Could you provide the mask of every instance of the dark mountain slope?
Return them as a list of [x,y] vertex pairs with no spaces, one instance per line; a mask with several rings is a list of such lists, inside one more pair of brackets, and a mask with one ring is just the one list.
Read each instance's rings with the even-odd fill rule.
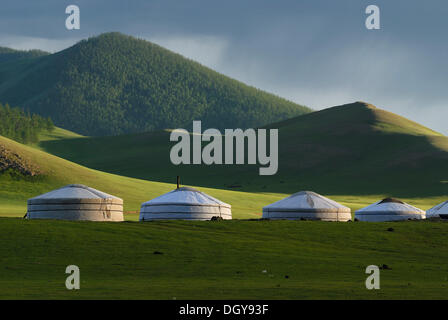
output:
[[301,190],[312,190],[325,194],[348,194],[357,195],[380,194],[401,197],[417,197],[440,196],[448,194],[448,138],[407,119],[364,103],[355,103],[326,109],[267,126],[279,129],[279,170],[275,176],[258,176],[259,165],[208,166],[202,165],[187,165],[175,166],[170,163],[169,152],[174,143],[169,143],[169,132],[159,132],[112,137],[73,139],[69,141],[52,141],[41,144],[43,148],[49,152],[93,168],[128,176],[161,181],[174,181],[175,175],[180,174],[185,183],[222,188],[237,187],[237,190],[292,193]]
[[4,47],[0,47],[0,63],[10,61],[8,62],[12,61],[25,58],[34,58],[44,56],[49,54],[50,53],[39,50],[34,50],[22,51]]
[[205,126],[218,128],[259,126],[309,112],[309,109],[224,76],[197,63],[149,42],[117,33],[108,33],[97,37],[82,41],[74,46],[55,54],[30,58],[26,61],[0,63],[0,100],[24,107],[44,116],[50,116],[58,126],[88,135],[112,135],[168,128],[190,127],[193,119],[202,120]]

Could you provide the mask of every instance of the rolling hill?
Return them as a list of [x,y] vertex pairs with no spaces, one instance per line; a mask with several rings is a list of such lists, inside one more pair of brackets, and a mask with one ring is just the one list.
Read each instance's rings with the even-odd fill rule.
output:
[[[90,169],[39,150],[35,147],[23,145],[12,140],[0,136],[0,216],[21,217],[26,213],[26,203],[27,199],[63,186],[68,184],[79,183],[88,185],[124,199],[124,210],[128,213],[125,218],[129,220],[137,219],[141,203],[167,192],[175,188],[174,184],[147,181],[106,173]],[[283,195],[260,195],[243,192],[200,188],[205,192],[222,200],[232,204],[232,210],[235,218],[258,218],[261,211],[260,201],[267,204],[278,199]],[[76,135],[61,129],[57,129],[52,133],[46,133],[42,138],[48,141],[62,138],[67,142],[71,139],[76,139]],[[175,182],[175,175],[171,180]]]
[[20,215],[25,212],[26,199],[69,183],[82,183],[124,198],[126,211],[137,212],[142,202],[170,190],[176,175],[180,175],[182,184],[203,188],[211,194],[231,204],[236,218],[257,217],[263,206],[299,190],[312,190],[328,196],[356,210],[386,196],[399,197],[425,210],[440,202],[444,201],[448,193],[447,173],[448,138],[407,119],[364,103],[356,103],[326,109],[268,126],[279,128],[279,172],[273,176],[258,176],[258,165],[219,166],[191,165],[173,166],[169,159],[170,144],[168,131],[107,137],[85,137],[60,128],[40,134],[40,143],[26,146],[0,136],[0,147],[3,155],[2,166],[19,170],[19,174],[3,169],[0,175],[0,214]]
[[358,102],[330,108],[273,124],[266,128],[279,128],[279,170],[275,176],[258,176],[258,165],[211,165],[185,165],[175,166],[170,163],[169,154],[171,145],[168,131],[110,137],[83,138],[42,142],[39,146],[49,152],[91,168],[126,176],[162,182],[171,181],[173,175],[179,174],[185,183],[207,187],[255,192],[283,193],[288,194],[301,190],[311,190],[328,195],[354,208],[383,196],[391,196],[413,199],[416,204],[426,208],[448,196],[448,138],[407,119],[365,103]]
[[36,51],[22,53],[5,49],[0,50],[0,101],[28,109],[35,113],[51,118],[56,125],[85,135],[116,135],[126,133],[142,132],[173,127],[190,127],[193,119],[201,119],[207,127],[224,128],[233,126],[244,127],[256,127],[312,111],[311,110],[276,96],[246,85],[216,72],[182,56],[169,51],[155,44],[118,33],[107,33],[80,42],[70,48],[54,54],[48,54]]

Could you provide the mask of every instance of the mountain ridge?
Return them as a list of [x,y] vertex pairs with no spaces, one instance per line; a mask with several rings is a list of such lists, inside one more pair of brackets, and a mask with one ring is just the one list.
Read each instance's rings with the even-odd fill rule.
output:
[[0,46],[0,63],[24,58],[31,58],[45,56],[51,54],[49,53],[38,49],[26,50],[19,50]]

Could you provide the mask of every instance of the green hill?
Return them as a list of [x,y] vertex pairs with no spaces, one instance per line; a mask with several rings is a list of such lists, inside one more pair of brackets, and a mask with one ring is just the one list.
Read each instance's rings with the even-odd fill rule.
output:
[[[175,188],[175,184],[147,181],[110,174],[90,169],[39,150],[35,147],[23,145],[12,140],[0,136],[0,216],[15,217],[22,217],[26,211],[26,200],[30,198],[68,184],[79,183],[88,185],[124,199],[126,219],[131,220],[137,219],[141,203],[154,198]],[[261,211],[260,201],[267,204],[280,199],[284,195],[278,194],[260,194],[222,190],[207,188],[200,188],[205,192],[226,202],[232,204],[232,211],[235,218],[258,218]],[[62,138],[67,143],[77,135],[58,128],[54,132],[41,136],[45,141],[57,141]],[[174,174],[170,182],[176,182]]]
[[12,54],[0,52],[0,101],[23,107],[46,117],[50,116],[56,125],[85,135],[114,135],[126,133],[149,131],[168,128],[190,127],[193,119],[200,119],[208,127],[225,128],[234,126],[243,127],[259,126],[308,112],[310,109],[249,86],[220,74],[193,61],[165,49],[155,44],[118,33],[107,33],[81,42],[58,53],[46,55],[31,55],[26,59],[1,59]]
[[69,183],[82,183],[125,198],[126,211],[138,212],[140,203],[172,189],[176,174],[180,175],[182,184],[203,188],[211,194],[231,204],[236,217],[258,217],[263,206],[299,190],[313,190],[336,200],[355,210],[386,196],[392,196],[401,198],[425,210],[445,200],[448,190],[447,164],[448,150],[448,138],[416,123],[399,116],[363,103],[356,103],[327,109],[269,126],[279,128],[279,172],[273,176],[258,176],[258,165],[211,166],[171,165],[169,158],[170,144],[168,131],[110,137],[84,137],[60,128],[41,134],[39,145],[25,146],[5,138],[0,138],[0,145],[3,150],[3,167],[19,169],[19,175],[5,170],[0,174],[0,214],[21,215],[25,210],[25,199]]
[[405,118],[364,103],[354,103],[323,110],[270,125],[269,128],[279,128],[279,170],[275,176],[258,176],[258,165],[225,166],[185,165],[175,166],[170,163],[169,154],[171,145],[168,131],[111,137],[84,138],[67,141],[51,141],[40,143],[43,149],[91,168],[131,177],[164,182],[171,181],[173,175],[178,174],[185,183],[222,189],[289,194],[301,190],[311,190],[331,196],[353,208],[357,208],[380,197],[391,196],[413,199],[414,204],[427,208],[444,199],[448,193],[448,138]]

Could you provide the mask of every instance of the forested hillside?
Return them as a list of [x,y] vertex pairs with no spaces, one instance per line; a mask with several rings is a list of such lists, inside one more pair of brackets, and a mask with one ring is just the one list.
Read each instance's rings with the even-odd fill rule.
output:
[[33,58],[48,55],[49,53],[39,50],[35,50],[23,51],[11,49],[10,48],[0,47],[0,63],[3,62],[10,61],[23,58]]
[[0,62],[0,100],[20,105],[38,114],[51,117],[56,125],[86,135],[112,135],[148,131],[165,128],[190,127],[193,119],[202,120],[204,126],[217,128],[256,127],[309,112],[310,109],[249,86],[225,76],[150,42],[117,33],[107,33],[81,42],[72,47],[55,54],[30,58],[26,63],[22,59],[18,62]]
[[54,129],[53,121],[49,118],[44,118],[35,114],[31,115],[18,108],[11,108],[8,104],[4,105],[0,104],[0,135],[17,141],[23,143],[34,143],[38,141],[38,134],[44,130],[50,131]]

